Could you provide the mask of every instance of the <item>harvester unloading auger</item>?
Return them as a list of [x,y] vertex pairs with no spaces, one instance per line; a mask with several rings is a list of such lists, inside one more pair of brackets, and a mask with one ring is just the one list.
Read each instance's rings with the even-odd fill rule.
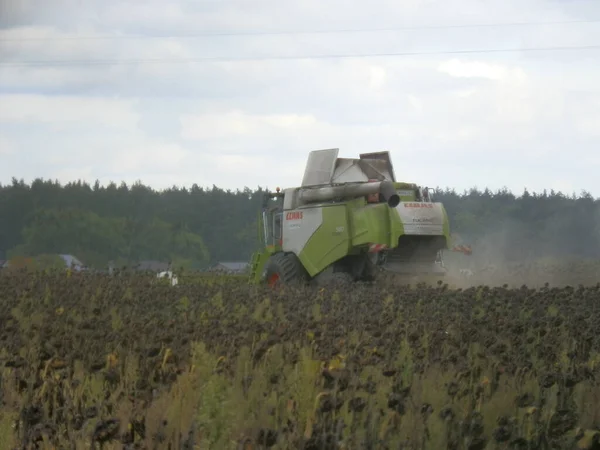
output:
[[329,149],[310,152],[301,187],[266,192],[260,224],[263,249],[252,256],[250,282],[276,284],[316,282],[320,284],[332,281],[373,281],[379,269],[407,276],[436,276],[442,278],[446,273],[442,258],[443,250],[451,250],[471,254],[468,246],[452,247],[448,217],[443,204],[433,201],[428,188],[422,188],[412,183],[397,182],[388,151],[362,154],[359,159],[338,158],[339,149]]

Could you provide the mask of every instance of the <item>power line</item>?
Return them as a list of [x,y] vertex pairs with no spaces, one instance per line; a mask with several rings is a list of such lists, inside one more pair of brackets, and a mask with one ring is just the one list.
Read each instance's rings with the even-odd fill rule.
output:
[[88,40],[110,40],[133,39],[156,39],[179,38],[216,37],[255,36],[297,35],[318,34],[336,34],[359,33],[388,32],[418,30],[441,29],[482,28],[514,27],[575,24],[599,23],[600,19],[591,19],[587,20],[576,20],[554,21],[496,23],[476,24],[434,25],[426,25],[378,28],[354,28],[331,30],[300,30],[278,31],[218,31],[183,33],[176,34],[136,35],[71,36],[55,37],[31,37],[9,38],[0,38],[0,42],[55,41]]
[[499,53],[529,52],[589,50],[600,50],[600,44],[596,45],[580,46],[546,47],[515,48],[503,49],[461,50],[437,51],[368,53],[356,54],[335,54],[313,55],[287,56],[229,57],[209,57],[166,59],[131,59],[99,60],[39,60],[4,62],[0,62],[0,67],[34,67],[57,66],[85,66],[118,65],[164,64],[227,62],[266,61],[305,60],[330,59],[339,59],[416,56],[453,54],[476,54]]

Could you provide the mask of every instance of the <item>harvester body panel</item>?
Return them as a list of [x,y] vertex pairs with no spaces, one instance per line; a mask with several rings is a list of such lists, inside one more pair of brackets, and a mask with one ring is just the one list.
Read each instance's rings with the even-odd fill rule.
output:
[[347,255],[351,248],[347,215],[347,209],[345,205],[333,205],[321,207],[317,206],[284,212],[283,251],[296,254],[309,275],[313,276],[320,272],[326,267]]
[[441,203],[425,202],[401,202],[396,208],[399,215],[399,219],[403,225],[403,233],[409,235],[444,235],[447,222],[447,218],[445,210]]
[[402,233],[402,224],[398,221],[396,211],[385,204],[368,204],[364,202],[353,202],[348,204],[350,211],[350,229],[353,247],[361,247],[373,245],[381,245],[387,247],[393,247],[398,238]]
[[[433,204],[434,208],[422,208],[417,212],[413,212],[417,208],[413,206],[405,207],[402,202],[395,208],[391,208],[385,203],[369,204],[362,200],[353,200],[340,204],[307,206],[292,210],[284,211],[283,240],[282,251],[295,253],[311,277],[319,273],[332,264],[346,256],[369,251],[374,247],[386,249],[388,258],[383,265],[384,269],[401,273],[442,273],[438,266],[434,265],[437,251],[448,248],[449,240],[443,207],[439,204]],[[408,208],[411,212],[403,212]]]

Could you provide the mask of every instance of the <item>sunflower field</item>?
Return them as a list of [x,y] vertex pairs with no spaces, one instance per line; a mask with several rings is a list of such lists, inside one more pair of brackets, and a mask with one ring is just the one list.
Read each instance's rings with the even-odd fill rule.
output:
[[142,275],[115,276],[56,272],[11,271],[0,275],[0,449],[434,449],[600,449],[600,284],[520,286],[478,284],[456,287],[442,283],[412,287],[384,280],[378,284],[328,288],[292,287],[274,290],[235,280],[183,283],[173,287]]

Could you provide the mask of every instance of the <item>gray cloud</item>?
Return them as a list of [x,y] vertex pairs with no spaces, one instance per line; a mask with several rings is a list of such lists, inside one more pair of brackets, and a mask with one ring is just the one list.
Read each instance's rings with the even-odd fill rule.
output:
[[[600,66],[599,51],[449,54],[348,59],[96,65],[20,67],[0,66],[0,155],[0,180],[8,181],[11,176],[32,177],[142,180],[158,187],[194,183],[229,187],[299,184],[308,150],[338,146],[345,157],[369,150],[390,149],[401,178],[429,185],[468,187],[557,189],[569,192],[586,189],[600,196],[598,145],[600,138]],[[418,52],[600,44],[599,23],[476,28],[428,29],[378,32],[209,37],[82,39],[93,35],[180,35],[184,33],[388,28],[394,27],[600,19],[600,4],[584,1],[426,1],[357,3],[304,1],[299,3],[191,0],[133,2],[110,0],[89,5],[69,0],[34,2],[23,0],[2,4],[0,38],[17,40],[0,42],[0,58],[4,64],[11,61],[192,59],[206,57],[256,57],[399,52]]]

